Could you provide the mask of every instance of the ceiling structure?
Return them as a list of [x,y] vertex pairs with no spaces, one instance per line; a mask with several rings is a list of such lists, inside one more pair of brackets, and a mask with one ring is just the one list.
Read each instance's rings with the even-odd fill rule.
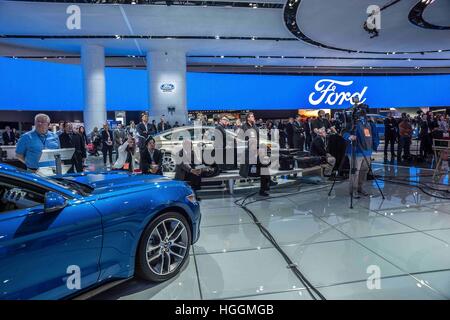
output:
[[[260,72],[283,73],[329,72],[400,73],[450,73],[450,0],[437,0],[428,6],[418,0],[287,0],[229,1],[169,1],[151,2],[140,0],[133,4],[128,0],[123,3],[107,4],[108,0],[100,0],[93,4],[89,1],[63,0],[50,2],[38,1],[0,1],[0,56],[55,61],[63,63],[79,63],[80,48],[84,44],[98,44],[105,47],[107,66],[146,68],[145,56],[147,51],[181,50],[187,53],[188,70],[222,72]],[[381,7],[381,28],[377,37],[371,38],[363,26],[368,16],[367,7],[374,4]],[[68,6],[74,4],[81,8],[81,30],[69,30],[66,26]]]

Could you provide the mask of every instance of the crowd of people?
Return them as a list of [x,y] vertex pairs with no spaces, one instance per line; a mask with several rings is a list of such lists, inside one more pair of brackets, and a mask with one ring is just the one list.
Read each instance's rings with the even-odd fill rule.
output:
[[[410,149],[415,132],[417,133],[416,137],[420,143],[418,159],[424,161],[430,160],[433,153],[432,144],[433,146],[433,139],[441,139],[449,134],[449,120],[448,115],[419,112],[415,118],[403,113],[401,119],[395,119],[391,112],[384,121],[385,127],[385,136],[384,159],[388,161],[388,152],[390,149],[391,160],[397,158],[397,162],[406,161],[410,161],[412,157]],[[395,152],[394,144],[397,144],[397,155]]]
[[[138,169],[144,173],[155,174],[162,174],[162,153],[156,149],[156,144],[153,135],[173,128],[162,118],[158,124],[148,122],[148,114],[144,112],[141,116],[141,122],[136,125],[132,120],[129,126],[125,127],[120,124],[113,131],[106,122],[100,131],[97,127],[88,135],[83,125],[77,126],[70,122],[61,121],[57,128],[50,128],[50,117],[45,114],[36,114],[34,121],[34,129],[20,136],[7,125],[2,135],[3,145],[16,146],[16,157],[30,172],[36,172],[39,168],[40,155],[44,149],[74,148],[74,154],[70,160],[64,160],[63,164],[69,166],[67,173],[83,172],[86,167],[86,160],[89,154],[99,157],[99,151],[102,152],[104,166],[109,169],[123,169],[131,171]],[[113,150],[117,156],[113,161]],[[177,121],[173,127],[178,127]],[[135,151],[139,147],[139,154]]]
[[[99,150],[103,156],[103,163],[106,168],[134,171],[138,170],[146,174],[162,174],[163,155],[156,147],[153,135],[173,128],[163,117],[158,124],[154,119],[151,123],[147,113],[142,113],[138,125],[131,121],[128,126],[118,125],[112,130],[106,122],[101,129],[95,128],[89,135],[82,125],[76,126],[69,122],[60,122],[57,130],[50,130],[50,118],[43,113],[35,116],[35,129],[20,136],[17,130],[6,127],[2,135],[3,145],[16,145],[17,158],[31,171],[38,170],[40,152],[44,149],[71,148],[75,150],[72,159],[64,162],[69,168],[68,173],[82,172],[86,166],[87,155],[99,156]],[[309,152],[311,156],[323,157],[328,164],[324,170],[324,176],[331,176],[333,169],[339,169],[341,176],[348,175],[349,161],[349,142],[356,141],[356,170],[360,178],[354,178],[353,184],[357,186],[357,196],[367,194],[362,188],[363,181],[359,179],[366,174],[370,163],[361,158],[370,158],[378,146],[378,133],[374,120],[366,117],[361,118],[357,126],[350,129],[349,124],[336,114],[333,118],[321,109],[316,117],[303,117],[299,115],[285,120],[271,121],[256,120],[254,114],[250,112],[242,122],[239,118],[233,123],[224,115],[215,121],[216,128],[225,135],[225,130],[237,130],[255,129],[258,142],[260,129],[266,129],[270,136],[271,129],[279,129],[279,149],[292,149]],[[420,157],[426,159],[433,154],[432,147],[433,139],[449,136],[449,117],[444,115],[435,115],[431,112],[420,113],[415,118],[405,114],[397,120],[391,112],[384,120],[384,134],[385,138],[384,155],[386,161],[390,150],[391,160],[406,161],[411,159],[410,147],[414,132],[418,132],[417,138],[420,142]],[[189,181],[195,188],[199,185],[201,170],[188,166],[177,166],[175,171],[178,178]],[[270,177],[260,173],[262,164],[258,161],[258,174],[261,178],[260,194],[266,196],[270,186],[273,182]],[[240,174],[244,177],[249,176],[249,168],[241,165]],[[173,127],[180,127],[176,122]]]

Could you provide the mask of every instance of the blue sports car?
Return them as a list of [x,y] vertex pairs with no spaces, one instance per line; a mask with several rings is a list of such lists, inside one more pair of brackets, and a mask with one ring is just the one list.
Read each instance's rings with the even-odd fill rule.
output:
[[199,206],[192,189],[183,182],[170,180],[161,176],[135,175],[125,172],[87,173],[48,178],[41,177],[4,164],[0,164],[0,299],[57,299],[71,297],[109,280],[131,277],[135,274],[144,279],[157,282],[166,280],[176,275],[187,261],[191,244],[197,241],[201,216]]

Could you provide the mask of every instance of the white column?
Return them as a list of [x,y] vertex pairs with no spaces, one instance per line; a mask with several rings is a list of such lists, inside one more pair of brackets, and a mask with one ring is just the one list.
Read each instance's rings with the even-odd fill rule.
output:
[[172,125],[177,121],[181,124],[186,124],[187,120],[186,89],[186,56],[184,52],[164,51],[152,52],[147,52],[148,89],[149,87],[149,113],[151,120],[155,119],[158,124],[159,118],[164,115],[165,119]]
[[82,47],[81,54],[81,60],[83,75],[84,108],[83,113],[85,129],[88,134],[97,126],[100,130],[107,119],[106,108],[105,70],[105,61],[104,48],[96,45],[86,45]]

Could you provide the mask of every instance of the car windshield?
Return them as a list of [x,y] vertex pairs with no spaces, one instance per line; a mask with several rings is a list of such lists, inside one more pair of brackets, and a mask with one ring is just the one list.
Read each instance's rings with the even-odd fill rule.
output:
[[28,175],[38,177],[65,189],[75,194],[86,196],[92,193],[92,191],[95,189],[87,185],[83,184],[70,180],[65,179],[61,177],[49,177],[44,175],[40,173],[31,173],[21,168],[14,168],[18,171],[24,173]]
[[79,195],[86,196],[90,194],[95,189],[87,185],[76,182],[76,181],[65,179],[61,177],[53,177],[49,178],[52,182],[64,188],[72,191]]

